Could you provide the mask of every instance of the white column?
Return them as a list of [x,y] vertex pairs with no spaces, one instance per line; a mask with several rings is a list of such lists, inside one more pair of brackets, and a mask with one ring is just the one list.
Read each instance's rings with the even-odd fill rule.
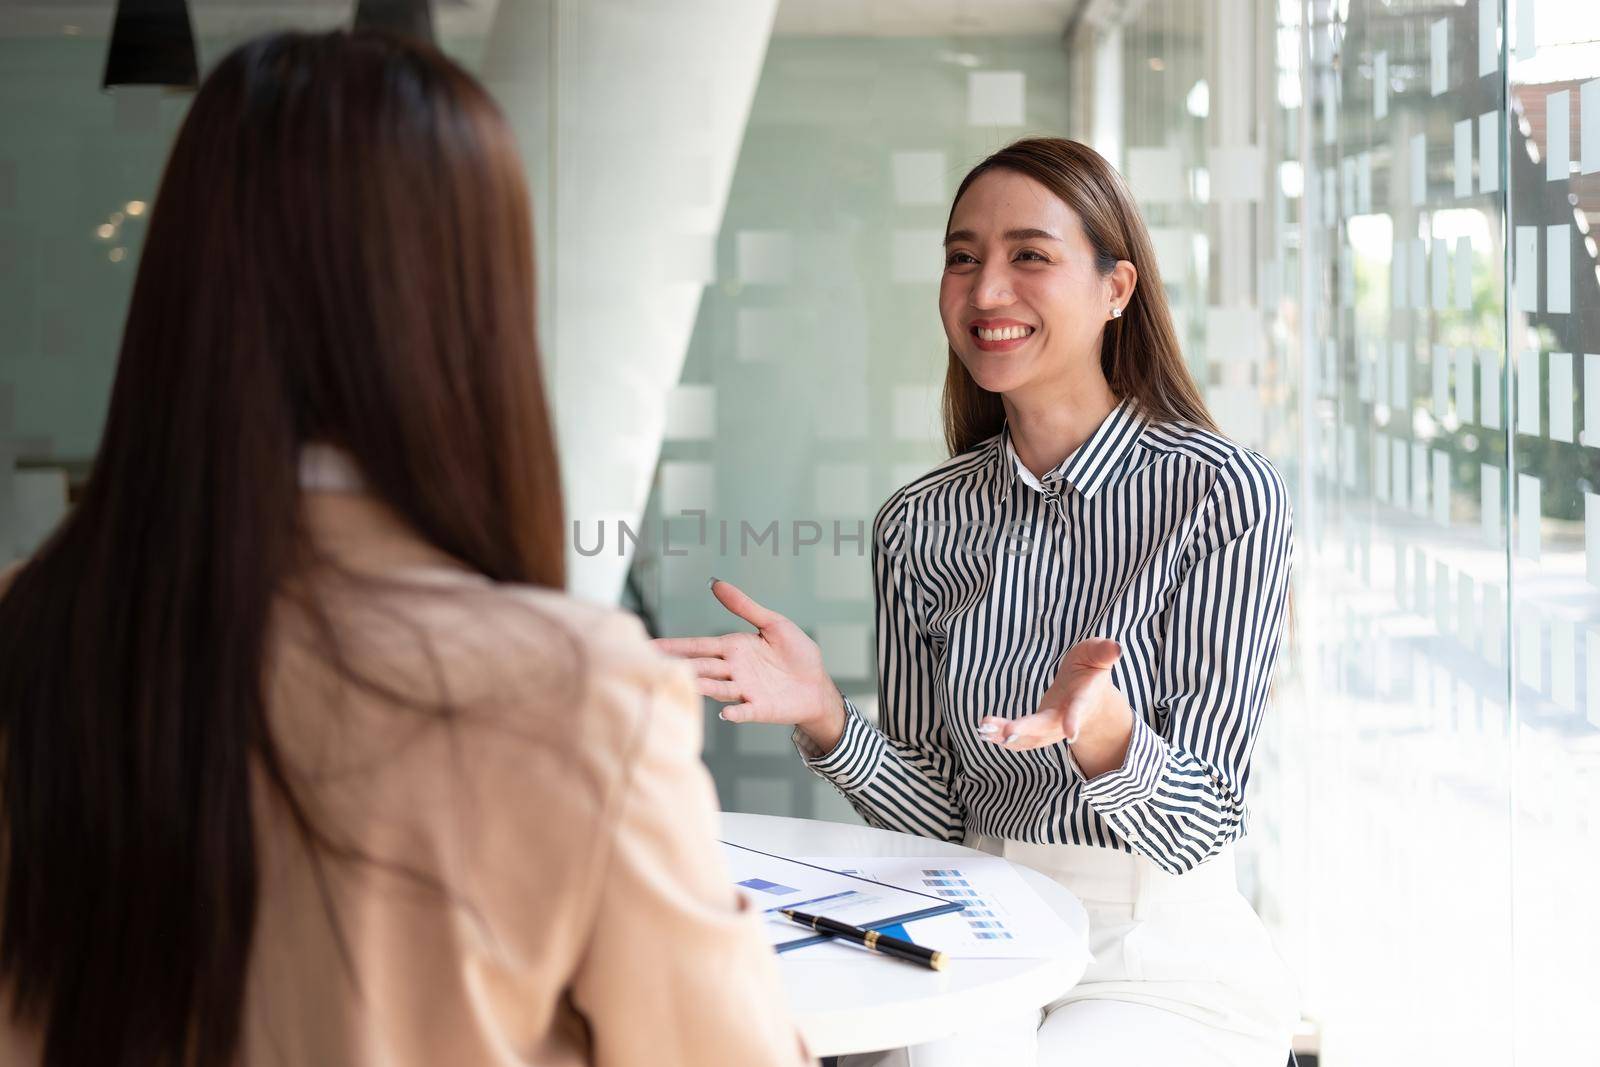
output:
[[1123,48],[1123,33],[1121,24],[1107,26],[1095,43],[1093,77],[1092,147],[1119,170],[1124,167],[1123,150],[1124,123]]
[[[618,597],[630,560],[616,551],[616,523],[639,524],[660,448],[668,394],[680,375],[703,288],[714,279],[716,239],[776,8],[776,0],[703,0],[694,4],[633,0],[502,0],[487,46],[483,73],[521,137],[538,212],[544,361],[561,453],[566,497],[569,583],[574,594],[608,603]],[[584,523],[586,545],[592,545],[597,522],[606,523],[606,551],[584,558],[573,550],[572,521]]]

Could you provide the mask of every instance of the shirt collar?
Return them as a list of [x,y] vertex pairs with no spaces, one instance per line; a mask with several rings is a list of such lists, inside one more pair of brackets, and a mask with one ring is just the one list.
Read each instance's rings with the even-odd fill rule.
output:
[[1133,397],[1123,399],[1102,422],[1086,441],[1041,478],[1037,477],[1022,463],[1013,446],[1009,424],[1004,429],[995,453],[1000,499],[1008,499],[1011,485],[1018,481],[1041,493],[1057,492],[1062,485],[1070,486],[1086,499],[1091,498],[1107,483],[1140,438],[1149,421]]

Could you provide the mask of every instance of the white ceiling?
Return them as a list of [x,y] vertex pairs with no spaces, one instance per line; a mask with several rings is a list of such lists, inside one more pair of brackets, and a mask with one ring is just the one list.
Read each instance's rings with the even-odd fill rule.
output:
[[774,31],[781,35],[831,36],[974,36],[1059,34],[1082,0],[779,0]]
[[[776,34],[802,36],[983,36],[1059,34],[1083,0],[780,0],[775,21]],[[202,36],[230,36],[292,24],[308,27],[333,26],[350,19],[356,0],[188,0],[197,32]],[[74,32],[89,37],[105,37],[109,32],[115,0],[0,0],[0,37],[51,36]],[[443,36],[471,36],[486,33],[499,3],[532,3],[536,0],[434,0],[436,24]],[[690,3],[695,0],[653,0],[660,4]],[[620,0],[625,3],[645,3],[649,0]]]

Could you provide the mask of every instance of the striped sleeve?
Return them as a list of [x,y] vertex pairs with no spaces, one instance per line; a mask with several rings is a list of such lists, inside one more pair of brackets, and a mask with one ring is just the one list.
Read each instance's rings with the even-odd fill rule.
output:
[[953,758],[940,705],[936,653],[921,628],[919,594],[906,565],[910,542],[905,495],[903,490],[890,498],[874,521],[873,564],[876,586],[880,727],[872,727],[847,700],[846,728],[838,744],[826,754],[809,751],[803,735],[796,731],[796,742],[809,767],[832,783],[872,826],[957,842],[964,834],[964,816],[951,788]]
[[[1250,759],[1266,705],[1285,616],[1292,551],[1292,514],[1287,490],[1271,465],[1257,454],[1241,451],[1222,466],[1206,500],[1200,528],[1188,553],[1188,569],[1175,589],[1160,670],[1152,694],[1155,716],[1136,706],[1134,731],[1122,766],[1082,783],[1082,797],[1129,846],[1171,873],[1184,873],[1242,834]],[[1148,721],[1163,723],[1159,733]]]

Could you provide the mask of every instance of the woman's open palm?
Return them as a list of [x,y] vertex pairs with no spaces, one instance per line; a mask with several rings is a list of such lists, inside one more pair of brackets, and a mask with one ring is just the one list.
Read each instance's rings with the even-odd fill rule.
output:
[[1073,646],[1062,659],[1056,679],[1044,695],[1036,713],[1013,720],[989,716],[980,721],[979,733],[995,741],[1020,750],[1064,742],[1075,743],[1082,729],[1094,718],[1111,683],[1111,669],[1120,656],[1120,644],[1103,638],[1089,638]]
[[763,607],[730,582],[712,579],[712,593],[726,609],[757,628],[755,632],[730,633],[717,637],[661,638],[653,642],[660,651],[687,660],[694,669],[701,694],[726,704],[721,716],[728,721],[808,725],[840,707],[839,695],[824,667],[819,647],[795,624],[782,615]]

